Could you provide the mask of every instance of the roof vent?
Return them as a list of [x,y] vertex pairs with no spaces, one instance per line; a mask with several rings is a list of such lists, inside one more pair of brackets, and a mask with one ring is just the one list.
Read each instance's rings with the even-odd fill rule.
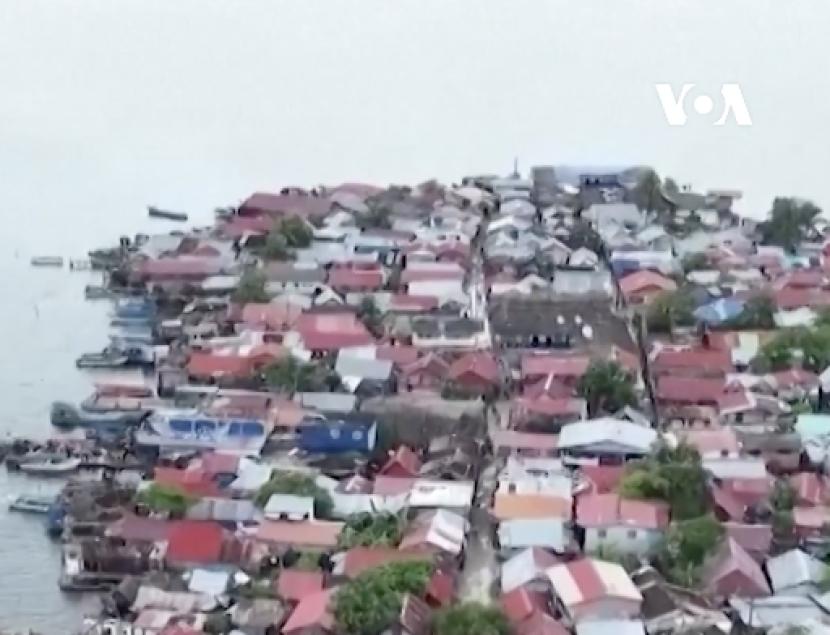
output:
[[584,338],[588,340],[592,339],[593,335],[593,330],[591,326],[587,324],[583,326],[581,331]]

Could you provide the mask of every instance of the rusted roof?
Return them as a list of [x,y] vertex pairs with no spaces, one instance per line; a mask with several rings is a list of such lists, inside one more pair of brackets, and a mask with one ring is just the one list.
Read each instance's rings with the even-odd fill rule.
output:
[[221,562],[224,537],[224,530],[218,523],[210,521],[201,521],[183,520],[173,522],[169,532],[167,549],[165,557],[169,561],[181,563],[215,564]]
[[622,526],[646,529],[665,529],[669,522],[669,510],[667,504],[661,502],[625,499],[614,493],[607,493],[580,497],[577,506],[577,523],[584,527],[600,528],[616,526]]
[[458,380],[466,375],[473,375],[485,381],[495,384],[499,383],[500,372],[498,363],[495,359],[492,354],[483,352],[477,352],[464,355],[451,364],[448,373],[449,380]]
[[391,547],[373,546],[375,547],[355,547],[348,550],[345,554],[343,561],[343,575],[351,579],[356,577],[365,571],[391,563],[413,561],[423,561],[429,559],[421,554],[401,551]]
[[265,521],[260,524],[255,535],[257,539],[266,542],[287,545],[311,546],[325,549],[335,547],[344,523],[334,522],[312,521],[297,522],[287,521]]
[[538,494],[495,493],[492,514],[499,520],[546,518],[562,518],[569,519],[571,515],[571,501],[563,498]]
[[527,587],[521,586],[501,596],[500,601],[503,613],[511,623],[518,624],[538,611],[543,612],[547,612],[547,603],[544,596],[540,593],[529,590]]
[[528,354],[523,356],[521,362],[521,374],[523,379],[535,378],[551,376],[556,377],[580,377],[584,375],[590,365],[590,357],[586,355],[561,355],[547,353],[549,354]]
[[619,282],[620,288],[622,293],[627,299],[635,294],[650,290],[665,291],[673,291],[677,289],[677,284],[669,278],[650,270],[641,270],[625,276]]

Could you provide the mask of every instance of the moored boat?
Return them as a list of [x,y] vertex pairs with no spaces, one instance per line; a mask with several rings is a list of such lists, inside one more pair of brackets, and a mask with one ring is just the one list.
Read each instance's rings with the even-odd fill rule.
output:
[[80,409],[71,404],[64,402],[53,402],[50,413],[50,420],[52,425],[59,428],[73,428],[77,427],[89,429],[101,433],[120,433],[137,424],[150,412],[150,408],[140,407],[130,409],[92,410]]
[[85,298],[90,300],[99,299],[110,299],[115,295],[112,291],[105,287],[100,285],[86,285],[84,291]]
[[64,258],[57,256],[42,256],[31,258],[30,263],[32,266],[45,267],[63,267],[64,263]]
[[53,476],[65,475],[73,472],[77,470],[81,463],[81,458],[71,458],[55,456],[40,461],[28,462],[21,464],[19,469],[23,472],[34,475]]
[[188,220],[188,216],[186,213],[167,210],[165,210],[152,206],[148,206],[148,215],[153,218],[160,218],[170,220],[183,222]]
[[21,495],[10,502],[9,509],[13,511],[42,514],[47,514],[54,502],[54,496]]
[[80,369],[99,368],[110,368],[108,369],[121,368],[127,366],[129,362],[129,357],[124,353],[111,349],[104,349],[103,351],[95,353],[85,353],[76,359],[76,367]]

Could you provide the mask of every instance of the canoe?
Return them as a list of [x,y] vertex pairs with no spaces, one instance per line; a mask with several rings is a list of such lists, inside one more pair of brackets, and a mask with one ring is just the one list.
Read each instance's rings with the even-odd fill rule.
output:
[[128,355],[122,354],[94,353],[87,353],[80,356],[76,361],[76,368],[121,368],[127,365],[129,361]]
[[30,474],[48,476],[53,475],[57,476],[71,473],[77,470],[81,463],[81,459],[77,458],[60,458],[56,457],[48,460],[21,464],[19,469],[23,472]]
[[153,218],[160,218],[170,220],[183,222],[188,220],[188,215],[185,213],[165,210],[152,206],[148,206],[148,215]]
[[9,504],[9,510],[30,513],[47,514],[54,501],[54,497],[46,496],[20,495]]
[[48,267],[63,267],[64,261],[63,257],[53,256],[44,256],[40,257],[35,257],[31,258],[30,264],[33,266]]

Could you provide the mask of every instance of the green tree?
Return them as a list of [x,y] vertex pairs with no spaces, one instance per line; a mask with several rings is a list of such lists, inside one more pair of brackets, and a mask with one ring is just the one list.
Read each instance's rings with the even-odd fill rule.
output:
[[368,208],[368,212],[361,214],[357,219],[358,226],[364,229],[387,229],[391,228],[391,210],[388,203],[385,199],[370,199],[366,201]]
[[233,301],[240,304],[269,302],[270,298],[265,289],[265,286],[267,281],[265,275],[261,270],[255,269],[248,269],[242,275],[238,285],[232,296]]
[[270,498],[274,494],[284,494],[313,497],[315,516],[319,518],[329,518],[333,508],[333,502],[328,491],[318,486],[313,477],[298,472],[284,471],[275,471],[268,482],[261,486],[257,492],[254,499],[255,504],[264,508]]
[[360,546],[385,546],[392,547],[397,546],[401,539],[403,527],[399,516],[389,513],[374,514],[370,513],[360,513],[349,516],[339,537],[339,546],[344,549]]
[[775,483],[769,499],[774,511],[792,511],[796,500],[796,492],[790,483],[786,479],[778,478]]
[[170,516],[180,518],[184,516],[189,508],[198,501],[198,498],[191,496],[178,488],[154,483],[137,493],[136,500],[139,503],[145,505],[150,508],[153,512],[160,513],[165,513]]
[[757,329],[771,329],[775,328],[774,316],[776,309],[774,300],[768,294],[762,294],[751,297],[745,304],[740,314],[728,323],[731,328]]
[[693,300],[685,290],[679,288],[677,291],[660,293],[649,305],[647,315],[647,323],[650,331],[672,333],[676,327],[693,325],[695,321],[693,312],[695,307]]
[[683,257],[682,262],[682,266],[685,273],[701,270],[706,270],[711,268],[708,257],[703,253],[692,253]]
[[707,556],[715,550],[724,532],[723,528],[712,515],[705,515],[679,522],[674,522],[668,530],[660,560],[662,571],[671,581],[684,586],[695,586],[699,581],[700,568]]
[[302,219],[294,216],[282,219],[278,226],[278,231],[285,239],[287,247],[292,248],[303,248],[309,246],[313,238],[313,231]]
[[806,237],[816,217],[821,214],[821,209],[811,202],[789,197],[776,197],[774,201],[767,221],[761,223],[760,228],[763,244],[778,245],[792,252]]
[[367,295],[362,298],[357,313],[358,317],[370,332],[377,337],[381,336],[383,329],[383,315],[379,309],[373,297]]
[[626,372],[618,363],[610,361],[593,361],[578,384],[577,392],[587,403],[589,415],[593,417],[602,412],[609,413],[615,412],[625,406],[636,404],[637,399],[632,381]]
[[272,389],[286,392],[292,395],[297,392],[317,391],[325,388],[325,379],[322,369],[314,364],[302,362],[290,355],[274,362],[264,369],[264,378],[267,385]]
[[598,255],[602,253],[603,247],[602,239],[596,231],[587,222],[579,220],[571,227],[569,236],[565,241],[568,247],[574,250],[581,248],[589,249]]
[[431,564],[424,562],[399,562],[372,569],[363,573],[354,580],[342,586],[335,597],[334,615],[339,630],[350,635],[380,635],[399,615],[402,603],[402,598],[407,592],[419,596],[423,594],[431,572]]
[[683,520],[696,517],[705,512],[707,495],[706,477],[698,451],[684,442],[673,449],[662,443],[650,457],[629,467],[620,484],[619,491],[623,497],[630,498],[663,500],[670,505],[673,520]]
[[649,212],[665,210],[666,205],[662,195],[662,184],[659,175],[652,169],[648,169],[641,174],[639,179],[632,192],[632,199],[639,209]]
[[282,261],[289,260],[292,255],[288,247],[288,242],[285,236],[276,228],[269,232],[264,248],[263,253],[264,257],[269,260]]
[[433,632],[437,635],[508,635],[510,631],[509,623],[502,612],[497,608],[473,602],[466,602],[449,607],[436,614]]

